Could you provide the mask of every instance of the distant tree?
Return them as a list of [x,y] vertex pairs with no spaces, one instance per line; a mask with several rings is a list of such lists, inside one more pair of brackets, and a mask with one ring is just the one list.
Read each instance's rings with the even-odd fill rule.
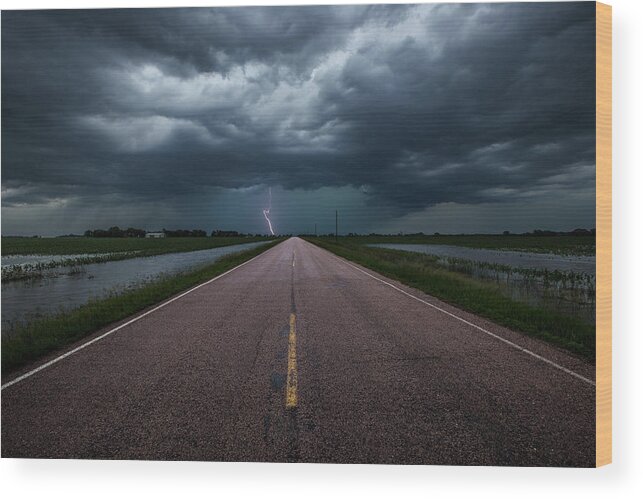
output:
[[114,227],[110,227],[107,231],[108,235],[107,237],[124,237],[124,231],[122,230],[117,226],[112,226]]
[[164,234],[168,237],[206,237],[207,235],[206,231],[199,229],[195,229],[191,230],[185,229],[169,230],[163,229]]
[[506,230],[504,232],[503,230],[503,235],[510,235],[510,231]]
[[145,237],[146,231],[142,229],[133,228],[131,227],[125,230],[120,229],[118,226],[113,226],[106,230],[103,229],[87,230],[83,233],[85,237],[115,237],[119,238],[130,237]]
[[212,237],[237,237],[241,235],[238,231],[232,231],[214,230],[211,234]]
[[130,227],[124,231],[125,238],[126,237],[144,238],[145,237],[146,231],[141,229],[138,229]]

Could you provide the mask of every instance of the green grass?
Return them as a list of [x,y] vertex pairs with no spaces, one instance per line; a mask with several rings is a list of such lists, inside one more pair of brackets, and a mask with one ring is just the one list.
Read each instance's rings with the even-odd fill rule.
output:
[[1,237],[2,255],[27,255],[31,254],[50,255],[85,254],[124,252],[139,252],[131,256],[149,256],[167,253],[192,251],[272,239],[267,237],[209,237],[146,238],[103,238],[81,237],[39,238],[15,237]]
[[122,319],[222,273],[244,262],[274,246],[282,240],[276,240],[271,243],[222,257],[212,264],[191,272],[165,277],[121,294],[115,294],[106,298],[92,301],[76,309],[34,321],[6,333],[1,343],[2,373],[8,373],[44,355],[80,339],[111,323]]
[[330,238],[306,238],[307,240],[340,256],[358,263],[383,275],[399,281],[461,308],[491,320],[496,323],[547,341],[591,360],[595,359],[595,327],[576,318],[567,316],[545,309],[514,301],[502,293],[494,284],[481,281],[469,276],[447,270],[437,264],[434,257],[410,252],[367,247],[343,237],[337,244]]
[[584,255],[588,256],[595,255],[596,251],[595,236],[585,235],[576,236],[568,235],[553,235],[545,236],[523,235],[409,235],[405,236],[341,236],[341,240],[351,243],[367,244],[380,243],[413,244],[430,244],[451,245],[478,248],[506,250],[523,250],[532,252],[551,253],[570,255]]

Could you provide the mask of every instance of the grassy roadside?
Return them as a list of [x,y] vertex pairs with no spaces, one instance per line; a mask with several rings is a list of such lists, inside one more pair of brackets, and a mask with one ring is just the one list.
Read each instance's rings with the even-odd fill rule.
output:
[[347,241],[336,242],[325,238],[305,238],[310,242],[390,278],[394,279],[461,308],[491,320],[499,324],[544,340],[573,352],[591,361],[595,359],[595,327],[581,320],[512,300],[503,294],[492,284],[480,281],[465,275],[446,270],[435,263],[433,258],[427,255],[401,251],[367,247]]
[[218,275],[260,254],[282,241],[276,240],[265,245],[222,257],[212,264],[194,271],[165,277],[130,291],[90,302],[76,309],[32,322],[18,328],[2,339],[1,345],[2,373],[6,374],[50,352],[80,339],[111,323],[125,318],[137,312]]

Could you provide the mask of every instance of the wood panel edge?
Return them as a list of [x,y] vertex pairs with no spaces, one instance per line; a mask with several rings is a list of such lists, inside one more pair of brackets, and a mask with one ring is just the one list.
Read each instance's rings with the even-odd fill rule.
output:
[[596,276],[597,280],[596,293],[596,467],[612,463],[612,262],[612,6],[596,2]]

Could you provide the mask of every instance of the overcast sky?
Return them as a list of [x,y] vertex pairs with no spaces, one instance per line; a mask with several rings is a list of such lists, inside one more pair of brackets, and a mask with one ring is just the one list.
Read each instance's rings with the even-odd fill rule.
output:
[[114,225],[146,228],[196,228],[267,232],[262,210],[268,206],[268,188],[272,188],[272,219],[276,232],[293,233],[334,230],[334,210],[339,209],[341,232],[474,232],[525,231],[541,228],[561,230],[595,226],[595,3],[447,4],[396,6],[363,6],[2,12],[2,234],[61,234]]

